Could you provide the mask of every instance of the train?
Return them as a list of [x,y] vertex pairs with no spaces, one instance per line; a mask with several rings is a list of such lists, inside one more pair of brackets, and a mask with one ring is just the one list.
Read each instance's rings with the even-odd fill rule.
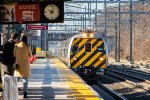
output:
[[100,34],[91,32],[92,33],[86,32],[76,35],[72,37],[67,40],[62,41],[52,46],[54,47],[50,48],[49,47],[49,52],[51,52],[50,54],[54,57],[56,57],[60,59],[62,61],[72,70],[85,80],[90,80],[96,81],[104,75],[106,67],[107,67],[108,59],[108,52],[107,48],[106,41]]

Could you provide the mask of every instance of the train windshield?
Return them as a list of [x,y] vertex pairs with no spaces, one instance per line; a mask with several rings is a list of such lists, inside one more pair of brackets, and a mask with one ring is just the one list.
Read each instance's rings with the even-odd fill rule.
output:
[[85,46],[85,52],[91,52],[91,43],[86,43]]
[[76,45],[72,47],[72,49],[73,53],[77,53],[78,51],[78,45],[77,47]]

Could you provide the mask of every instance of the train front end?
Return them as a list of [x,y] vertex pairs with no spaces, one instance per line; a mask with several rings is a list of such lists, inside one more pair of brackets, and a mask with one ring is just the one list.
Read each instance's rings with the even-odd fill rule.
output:
[[70,56],[70,65],[71,69],[83,78],[83,79],[88,80],[96,80],[103,76],[105,68],[106,68],[107,62],[106,52],[106,48],[104,44],[104,42],[102,38],[95,38],[94,36],[89,38],[90,37],[86,37],[82,36],[83,37],[78,37],[74,38],[71,45]]

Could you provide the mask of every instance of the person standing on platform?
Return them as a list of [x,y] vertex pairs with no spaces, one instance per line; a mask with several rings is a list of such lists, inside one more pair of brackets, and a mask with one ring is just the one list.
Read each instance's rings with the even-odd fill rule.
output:
[[[19,34],[15,33],[12,32],[10,36],[10,38],[3,46],[2,61],[1,73],[1,77],[4,77],[5,74],[7,74],[11,76],[15,75],[14,74],[14,70],[13,65],[15,62],[15,58],[13,54],[15,44],[16,44],[18,40]],[[3,79],[2,82],[3,84]]]
[[23,88],[24,98],[27,98],[27,93],[28,83],[28,79],[31,75],[30,63],[29,60],[32,56],[31,48],[29,44],[27,43],[28,41],[26,36],[24,35],[26,34],[22,34],[20,40],[20,44],[19,42],[16,46],[15,44],[14,53],[15,58],[16,56],[16,63],[18,64],[18,68],[16,70],[15,68],[14,76],[18,77],[18,79],[23,78]]
[[[14,75],[14,69],[13,65],[15,62],[15,58],[13,54],[14,47],[18,40],[19,34],[11,32],[13,33],[10,34],[10,38],[5,44],[4,42],[3,49],[2,58],[1,73],[2,85],[4,85],[4,78],[2,78],[6,75],[5,74],[12,76]],[[0,96],[1,98],[2,96],[3,95]]]

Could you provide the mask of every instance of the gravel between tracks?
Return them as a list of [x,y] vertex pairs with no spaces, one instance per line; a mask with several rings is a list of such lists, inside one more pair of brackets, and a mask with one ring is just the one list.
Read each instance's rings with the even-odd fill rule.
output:
[[122,94],[122,95],[130,100],[134,99],[139,100],[149,100],[150,96],[150,93],[142,89],[138,88],[137,87],[122,81],[120,81],[116,79],[106,75],[103,77],[104,78],[100,80],[103,84],[104,85],[112,89],[113,90],[114,90],[119,93]]
[[98,86],[96,85],[92,85],[91,87],[96,91],[97,91],[98,94],[105,100],[117,100],[111,96],[106,92]]

